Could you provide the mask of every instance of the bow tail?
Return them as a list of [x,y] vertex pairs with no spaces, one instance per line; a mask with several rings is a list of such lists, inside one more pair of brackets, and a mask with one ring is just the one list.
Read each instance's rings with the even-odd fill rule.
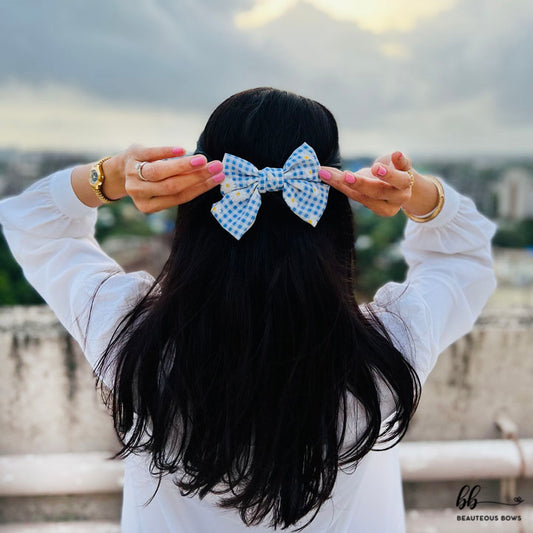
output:
[[254,223],[261,203],[261,196],[255,187],[249,194],[245,189],[236,190],[226,194],[222,199],[212,205],[211,212],[221,226],[239,241],[242,236]]
[[286,182],[283,192],[283,197],[286,203],[293,213],[306,222],[315,227],[322,216],[327,204],[329,189],[327,184],[297,180],[291,180],[291,182]]

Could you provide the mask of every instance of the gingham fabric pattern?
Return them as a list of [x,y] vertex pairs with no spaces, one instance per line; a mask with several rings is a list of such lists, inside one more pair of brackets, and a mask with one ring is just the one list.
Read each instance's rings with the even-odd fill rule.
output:
[[230,154],[225,154],[223,160],[224,181],[220,185],[223,198],[212,205],[211,212],[221,225],[238,240],[254,224],[261,202],[261,193],[272,191],[283,190],[283,197],[289,208],[303,220],[315,227],[323,213],[327,204],[329,186],[321,181],[318,174],[320,164],[314,151],[307,143],[303,143],[291,155],[282,168],[273,168],[269,167],[259,170],[250,162]]

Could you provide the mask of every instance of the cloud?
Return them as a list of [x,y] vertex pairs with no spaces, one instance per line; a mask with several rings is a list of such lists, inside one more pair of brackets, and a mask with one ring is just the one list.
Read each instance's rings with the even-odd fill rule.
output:
[[45,84],[35,89],[14,82],[0,88],[0,146],[21,149],[44,149],[62,151],[74,151],[83,153],[106,154],[122,150],[134,142],[150,146],[174,144],[192,150],[207,118],[207,113],[177,111],[170,108],[155,108],[148,106],[137,106],[133,112],[130,106],[102,100],[78,90],[59,85]]
[[533,4],[523,0],[515,0],[503,3],[478,0],[468,0],[450,11],[420,27],[406,37],[408,46],[417,51],[407,66],[414,76],[414,81],[426,80],[428,87],[426,98],[415,102],[418,106],[430,109],[435,104],[459,103],[484,94],[492,95],[496,113],[503,121],[533,119],[533,105],[524,105],[533,77],[533,70],[527,67],[531,62],[531,51],[533,47]]
[[410,31],[421,21],[434,16],[454,6],[460,0],[402,0],[402,2],[390,2],[390,0],[378,0],[353,2],[353,0],[337,0],[333,2],[329,0],[256,0],[254,4],[250,9],[237,13],[235,17],[236,25],[242,28],[254,28],[262,26],[279,18],[299,2],[309,4],[336,20],[355,22],[360,27],[365,30],[377,33],[383,33],[389,31]]
[[478,156],[488,156],[492,157],[531,154],[531,139],[533,139],[533,123],[513,124],[502,123],[498,118],[492,95],[485,94],[473,98],[438,106],[429,112],[424,110],[400,110],[388,114],[380,124],[363,128],[359,128],[346,125],[342,128],[341,147],[344,153],[374,154],[389,153],[394,150],[401,150],[410,155],[416,160],[430,156],[457,156],[461,157]]
[[216,105],[222,97],[254,82],[257,77],[256,65],[274,74],[278,69],[278,62],[270,58],[268,51],[250,49],[248,39],[235,30],[230,15],[232,5],[241,6],[241,1],[227,2],[223,10],[214,2],[182,2],[147,0],[128,1],[124,0],[65,3],[61,0],[50,0],[46,2],[12,3],[6,16],[0,17],[0,59],[3,67],[0,73],[0,83],[15,80],[37,85],[41,83],[58,83],[76,87],[104,98],[126,100],[132,102],[147,101],[177,108],[204,108]]
[[[300,3],[285,13],[278,19],[253,30],[255,39],[266,44],[276,54],[283,54],[293,66],[292,84],[299,90],[326,103],[335,113],[343,129],[361,133],[350,138],[365,138],[373,132],[389,140],[396,131],[399,140],[410,138],[413,146],[427,149],[434,138],[433,152],[450,148],[455,152],[463,152],[466,147],[486,152],[488,146],[499,151],[515,151],[517,141],[522,150],[527,150],[519,135],[531,131],[533,124],[533,108],[529,89],[533,81],[533,70],[528,68],[533,42],[533,4],[524,0],[514,0],[504,3],[481,0],[464,0],[417,26],[410,32],[389,31],[384,35],[369,32],[350,22],[330,19],[308,4]],[[398,124],[398,116],[403,120],[402,132],[393,125]]]
[[[33,124],[36,133],[39,123],[27,114],[31,108],[35,117],[48,115],[52,109],[74,128],[74,115],[85,128],[91,106],[102,122],[104,112],[132,126],[137,120],[127,116],[138,114],[146,124],[155,124],[166,113],[176,121],[180,115],[187,117],[187,139],[193,137],[212,109],[227,96],[245,88],[268,85],[292,90],[321,101],[334,112],[347,139],[360,140],[359,148],[377,146],[383,138],[392,144],[406,142],[411,149],[454,151],[499,146],[502,151],[515,149],[521,135],[531,130],[533,119],[530,90],[533,80],[530,52],[533,48],[533,4],[528,0],[438,0],[429,12],[419,0],[401,2],[407,10],[394,28],[397,7],[381,14],[387,29],[378,28],[375,10],[379,3],[342,1],[327,5],[321,0],[269,1],[279,12],[254,27],[235,26],[236,14],[257,12],[258,1],[232,0],[222,3],[215,0],[125,0],[81,2],[50,0],[43,2],[3,2],[0,7],[0,87],[4,91],[0,114],[12,116],[17,105],[25,118],[18,126]],[[13,122],[12,138],[24,139]],[[365,25],[362,7],[375,9],[367,12]],[[25,103],[15,95],[17,90],[26,97]]]

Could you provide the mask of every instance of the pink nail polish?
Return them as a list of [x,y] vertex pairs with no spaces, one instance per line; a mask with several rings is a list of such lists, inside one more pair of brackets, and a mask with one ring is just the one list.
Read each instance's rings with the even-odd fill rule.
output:
[[215,174],[216,174],[222,171],[223,165],[220,161],[214,161],[210,163],[209,163],[207,167],[210,173]]
[[346,171],[344,175],[345,181],[346,183],[353,184],[356,182],[356,179],[354,175],[347,172]]
[[193,157],[190,162],[191,166],[201,166],[205,164],[206,163],[206,159],[205,156],[201,155],[200,155]]
[[211,178],[215,183],[219,183],[223,181],[225,178],[225,174],[223,173],[219,173]]
[[328,171],[324,169],[320,169],[318,173],[319,176],[324,179],[327,180],[331,179],[331,172]]
[[380,176],[385,176],[387,173],[387,169],[385,167],[381,166],[379,166],[377,170],[377,174]]
[[183,155],[185,152],[184,148],[178,147],[174,147],[172,150],[173,153],[175,154],[179,154]]

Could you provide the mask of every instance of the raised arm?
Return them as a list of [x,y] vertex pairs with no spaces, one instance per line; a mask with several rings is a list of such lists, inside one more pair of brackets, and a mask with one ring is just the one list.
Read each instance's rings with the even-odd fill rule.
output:
[[[409,357],[423,382],[433,368],[440,353],[458,338],[470,331],[496,285],[491,252],[491,240],[495,232],[495,225],[478,212],[473,202],[443,182],[444,202],[437,216],[426,222],[407,221],[402,249],[409,268],[405,283],[388,283],[377,292],[372,306],[404,354]],[[412,170],[415,184],[410,188],[410,177],[402,167],[409,169],[410,161],[397,152],[390,158],[384,158],[371,168],[355,174],[355,182],[351,182],[350,173],[331,174],[329,182],[350,196],[381,214],[390,215],[402,208],[415,215],[425,215],[438,206],[438,192],[433,180]],[[385,167],[386,173],[380,174],[379,167]]]
[[[144,272],[126,274],[119,265],[104,253],[94,238],[94,232],[98,205],[102,204],[89,185],[90,164],[63,170],[41,179],[19,195],[0,201],[0,219],[6,239],[15,258],[21,266],[26,277],[52,309],[60,321],[82,347],[93,369],[121,317],[153,284],[153,278]],[[144,148],[136,146],[104,162],[104,193],[108,198],[116,199],[134,191],[134,200],[140,209],[149,212],[183,202],[217,184],[212,171],[220,171],[222,163],[208,165],[204,156],[174,158],[184,151],[177,152],[172,148]],[[142,182],[134,166],[139,161],[150,161],[143,168],[143,177],[154,181]],[[91,319],[88,324],[89,311]]]

